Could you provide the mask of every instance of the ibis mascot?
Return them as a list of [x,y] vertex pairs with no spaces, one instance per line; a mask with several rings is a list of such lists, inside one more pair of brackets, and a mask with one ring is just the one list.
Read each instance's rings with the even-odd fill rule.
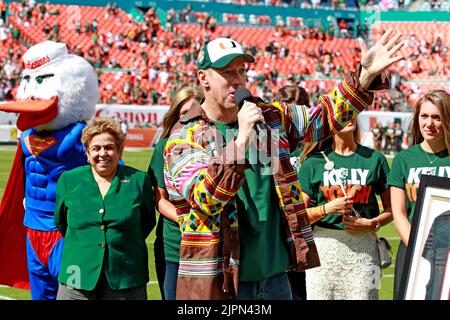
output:
[[16,101],[0,105],[0,110],[18,113],[17,128],[22,131],[16,154],[0,207],[0,284],[31,290],[32,300],[51,300],[56,298],[63,242],[62,236],[54,224],[54,211],[57,185],[59,176],[65,171],[87,164],[87,159],[84,147],[81,142],[81,134],[87,120],[93,117],[99,96],[97,78],[93,68],[85,59],[68,53],[67,46],[63,43],[46,41],[30,47],[23,56],[24,67]]

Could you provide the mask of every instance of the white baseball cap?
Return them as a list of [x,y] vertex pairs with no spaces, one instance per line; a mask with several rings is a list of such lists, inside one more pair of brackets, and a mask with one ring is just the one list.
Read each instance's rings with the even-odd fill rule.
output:
[[228,38],[217,38],[207,43],[202,49],[199,54],[198,61],[198,70],[204,70],[210,68],[222,68],[229,64],[232,60],[238,57],[243,57],[245,62],[254,63],[255,59],[252,55],[244,53],[242,46],[236,41],[232,39]]
[[61,61],[64,57],[68,56],[68,50],[66,44],[52,41],[44,41],[33,46],[28,49],[27,52],[23,55],[24,69],[34,71],[47,66],[56,62]]

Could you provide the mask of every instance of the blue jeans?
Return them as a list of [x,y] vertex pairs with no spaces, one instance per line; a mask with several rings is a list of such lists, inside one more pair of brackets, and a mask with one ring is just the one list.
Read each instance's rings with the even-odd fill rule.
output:
[[168,300],[175,300],[176,298],[176,294],[177,276],[178,272],[179,264],[174,262],[166,261],[165,275],[164,280],[164,291],[165,299]]
[[292,295],[291,288],[287,274],[288,273],[283,273],[274,276],[265,280],[259,281],[240,281],[239,286],[237,298],[239,300],[292,300]]

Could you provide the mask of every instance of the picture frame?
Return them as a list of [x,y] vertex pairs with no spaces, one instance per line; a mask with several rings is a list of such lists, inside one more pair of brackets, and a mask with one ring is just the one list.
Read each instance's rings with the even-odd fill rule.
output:
[[450,178],[426,175],[422,175],[418,190],[417,198],[405,260],[400,285],[399,298],[405,300],[448,300],[450,292],[450,253],[449,249],[450,237]]

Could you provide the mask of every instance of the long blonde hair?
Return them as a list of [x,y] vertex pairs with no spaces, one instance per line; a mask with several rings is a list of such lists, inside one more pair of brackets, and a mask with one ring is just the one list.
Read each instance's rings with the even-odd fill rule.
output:
[[427,93],[418,100],[415,106],[413,114],[413,118],[411,124],[411,133],[412,139],[413,144],[417,144],[423,142],[424,139],[420,131],[419,118],[421,107],[427,101],[431,103],[436,106],[440,114],[441,121],[444,133],[444,141],[447,149],[450,154],[450,94],[444,90],[440,89],[436,89],[431,91]]
[[199,89],[194,87],[186,87],[181,89],[175,93],[172,99],[170,108],[166,114],[163,119],[163,132],[161,138],[165,138],[170,136],[171,128],[177,123],[180,118],[180,111],[184,103],[190,99],[193,98],[200,102],[203,97],[203,95]]

